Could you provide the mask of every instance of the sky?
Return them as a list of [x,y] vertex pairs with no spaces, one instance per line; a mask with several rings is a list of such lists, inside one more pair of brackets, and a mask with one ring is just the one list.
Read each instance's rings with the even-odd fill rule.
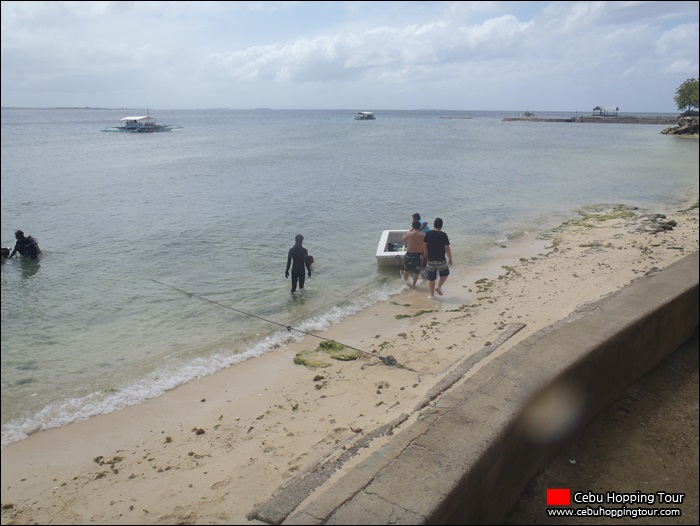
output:
[[1,1],[1,106],[6,107],[75,107],[181,109],[349,109],[359,111],[436,109],[443,110],[590,111],[596,106],[618,106],[621,112],[677,113],[674,92],[686,79],[699,77],[698,1],[560,2],[380,2],[249,2],[183,1],[51,2]]

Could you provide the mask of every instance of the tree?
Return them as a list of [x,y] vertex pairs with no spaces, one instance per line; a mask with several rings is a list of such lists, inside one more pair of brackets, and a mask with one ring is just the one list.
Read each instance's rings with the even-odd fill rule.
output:
[[685,81],[676,89],[676,93],[673,100],[675,101],[679,110],[695,108],[699,108],[699,88],[698,79],[694,78],[690,78]]

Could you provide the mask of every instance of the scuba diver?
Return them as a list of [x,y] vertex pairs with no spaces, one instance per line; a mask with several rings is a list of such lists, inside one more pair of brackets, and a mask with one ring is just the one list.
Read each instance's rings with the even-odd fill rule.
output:
[[30,235],[30,236],[25,237],[24,232],[18,229],[15,233],[16,243],[12,252],[9,256],[11,259],[18,251],[20,255],[36,260],[42,253],[38,245],[37,240]]

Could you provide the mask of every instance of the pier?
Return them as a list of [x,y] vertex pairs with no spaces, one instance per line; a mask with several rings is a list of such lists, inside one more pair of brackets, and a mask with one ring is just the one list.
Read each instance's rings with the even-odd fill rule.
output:
[[574,116],[567,118],[549,118],[527,117],[506,117],[501,120],[504,122],[520,121],[533,122],[564,122],[587,123],[606,123],[629,124],[649,124],[676,125],[678,117],[672,116],[621,116]]

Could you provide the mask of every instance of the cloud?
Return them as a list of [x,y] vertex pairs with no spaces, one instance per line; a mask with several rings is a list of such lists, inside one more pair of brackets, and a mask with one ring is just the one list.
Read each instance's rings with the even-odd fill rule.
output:
[[659,72],[666,74],[673,74],[671,75],[679,74],[688,75],[689,77],[695,75],[695,78],[697,78],[697,65],[687,60],[677,60],[670,64],[661,68]]
[[468,60],[482,60],[501,57],[507,51],[517,47],[515,37],[526,30],[532,23],[521,23],[511,15],[485,21],[482,25],[454,27],[444,20],[427,24],[406,26],[401,28],[377,27],[362,33],[341,33],[330,36],[320,36],[313,39],[301,39],[285,45],[253,46],[244,50],[213,54],[205,59],[204,72],[241,81],[248,81],[264,79],[275,82],[332,82],[338,80],[354,80],[375,78],[378,74],[385,80],[393,78],[405,80],[426,78],[426,73],[443,74],[440,70]]

